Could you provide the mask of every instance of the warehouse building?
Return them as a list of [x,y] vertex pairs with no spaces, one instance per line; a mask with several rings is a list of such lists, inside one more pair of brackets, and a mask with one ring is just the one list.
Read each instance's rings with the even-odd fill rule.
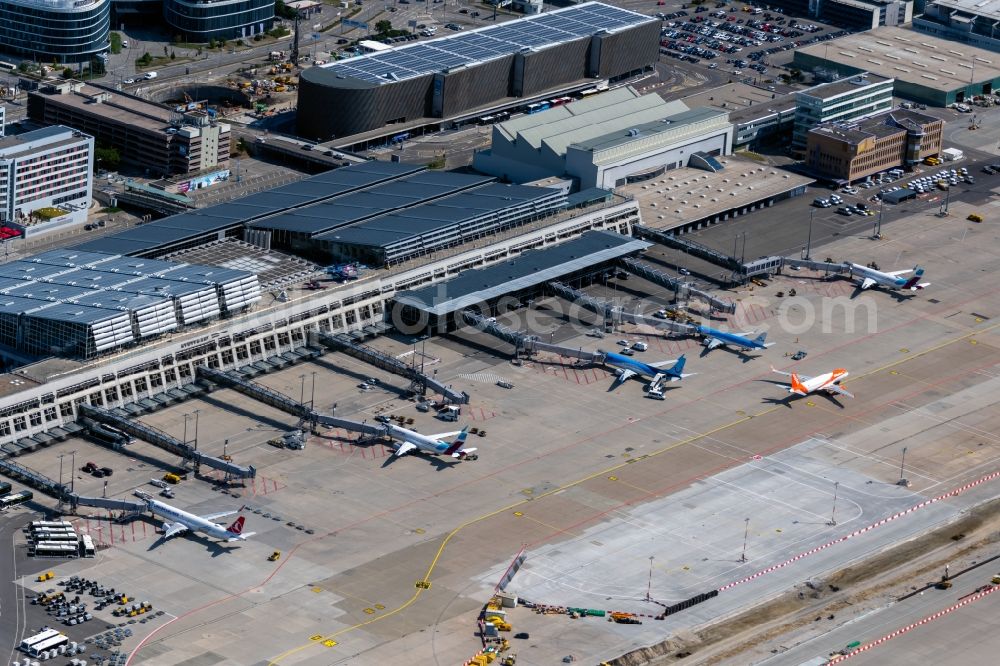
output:
[[576,180],[579,189],[600,188],[608,189],[657,176],[670,169],[687,166],[693,155],[715,156],[728,154],[732,150],[733,130],[726,111],[710,108],[690,109],[681,101],[666,102],[656,94],[642,96],[630,87],[623,87],[599,95],[494,125],[491,148],[475,154],[473,164],[476,170],[516,182],[528,182],[552,176],[567,176]]
[[894,91],[895,96],[930,105],[942,107],[980,95],[993,93],[1000,85],[1000,56],[997,52],[944,40],[925,34],[895,27],[884,27],[873,31],[845,36],[833,42],[813,44],[794,51],[794,66],[802,70],[834,72],[842,76],[851,76],[866,72],[895,80]]
[[960,42],[996,53],[1000,53],[1000,33],[997,29],[1000,25],[1000,0],[930,0],[926,5],[923,15],[913,19],[913,26],[915,30],[935,36]]
[[893,79],[865,72],[833,82],[813,87],[795,94],[796,105],[792,144],[793,150],[798,152],[805,151],[808,133],[812,128],[824,123],[845,122],[891,109],[893,105]]
[[500,24],[309,68],[300,75],[297,118],[298,135],[325,140],[396,126],[402,129],[426,118],[449,118],[475,110],[486,111],[504,101],[558,92],[570,85],[596,78],[614,81],[651,68],[658,60],[660,22],[654,18],[597,2],[589,2]]
[[944,121],[914,111],[898,109],[848,123],[827,123],[814,128],[808,133],[807,166],[818,176],[843,184],[859,181],[873,174],[895,168],[912,166],[927,157],[940,155]]
[[26,237],[36,236],[85,222],[92,199],[94,138],[69,127],[58,125],[0,138],[0,223],[21,229]]
[[192,174],[225,166],[230,158],[230,125],[216,121],[210,113],[200,109],[178,114],[156,104],[77,81],[70,80],[47,85],[28,94],[28,117],[37,122],[67,125],[88,133],[100,143],[117,149],[124,163],[144,169],[152,175]]
[[910,22],[914,13],[915,3],[911,0],[769,0],[770,8],[780,8],[786,13],[796,16],[808,17],[834,25],[857,30],[868,30],[883,26],[903,25]]

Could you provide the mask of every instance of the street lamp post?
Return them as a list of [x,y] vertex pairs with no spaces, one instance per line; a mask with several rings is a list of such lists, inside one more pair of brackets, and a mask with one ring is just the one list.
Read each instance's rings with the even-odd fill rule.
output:
[[743,548],[741,556],[740,561],[745,563],[747,561],[746,556],[746,552],[748,537],[750,517],[745,518],[745,531],[743,544]]
[[195,450],[197,450],[198,444],[198,430],[199,418],[200,410],[195,408],[194,412],[195,420],[194,443]]
[[188,420],[191,415],[185,412],[184,418],[183,441],[185,445],[188,443],[187,432],[187,428]]
[[315,379],[317,372],[313,370],[312,375],[311,392],[310,409],[314,409],[315,401],[314,403],[315,397]]
[[307,375],[303,374],[299,376],[301,381],[300,390],[300,405],[304,405],[304,384],[306,376]]
[[813,221],[815,212],[815,208],[812,208],[810,214],[809,226],[808,230],[807,243],[805,255],[804,259],[808,260],[811,259],[811,240],[813,225]]
[[909,484],[904,477],[904,473],[905,457],[907,451],[907,447],[903,447],[902,452],[900,468],[900,476],[899,480],[896,485],[904,486]]
[[831,519],[828,525],[834,526],[837,524],[835,518],[836,505],[838,494],[839,486],[839,482],[835,482],[834,487],[835,487],[833,501],[833,506],[831,515]]

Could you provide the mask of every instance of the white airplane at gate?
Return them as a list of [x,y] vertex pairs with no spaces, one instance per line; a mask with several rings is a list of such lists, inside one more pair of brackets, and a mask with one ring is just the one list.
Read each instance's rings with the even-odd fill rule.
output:
[[[927,282],[923,283],[919,282],[924,273],[924,269],[918,266],[911,269],[889,272],[885,272],[857,264],[851,263],[851,275],[861,279],[856,280],[858,289],[865,290],[877,286],[893,290],[904,290],[915,291],[923,289],[932,283]],[[908,279],[900,277],[913,272],[914,276]]]
[[243,533],[245,519],[242,515],[228,527],[215,523],[217,519],[239,513],[243,508],[200,516],[177,508],[154,499],[147,494],[137,491],[135,495],[144,501],[149,511],[163,519],[164,540],[188,531],[200,532],[217,539],[228,542],[243,541],[256,533],[253,532]]
[[851,398],[855,396],[838,385],[845,378],[850,374],[846,369],[838,368],[830,372],[814,377],[801,376],[794,372],[790,373],[776,370],[772,365],[771,370],[775,373],[791,377],[791,384],[785,387],[789,393],[794,395],[805,396],[811,393],[825,391],[829,393],[842,395]]
[[424,435],[415,431],[385,423],[386,431],[394,440],[398,440],[393,456],[397,457],[416,452],[438,456],[448,456],[461,460],[466,459],[475,460],[478,456],[474,453],[477,448],[463,448],[468,434],[468,427],[460,431],[428,435]]

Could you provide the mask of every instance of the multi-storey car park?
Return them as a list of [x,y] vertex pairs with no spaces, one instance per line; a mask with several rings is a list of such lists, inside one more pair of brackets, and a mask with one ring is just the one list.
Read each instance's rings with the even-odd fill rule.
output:
[[[549,188],[503,185],[482,177],[429,172],[420,167],[383,162],[366,162],[322,174],[234,202],[173,216],[67,249],[34,256],[7,266],[0,276],[0,351],[16,369],[16,381],[0,383],[0,443],[11,454],[49,440],[81,415],[81,405],[114,408],[168,396],[193,383],[199,366],[229,370],[253,364],[286,363],[304,353],[314,332],[373,334],[384,329],[388,304],[398,292],[442,281],[470,268],[496,264],[533,249],[556,245],[596,229],[628,234],[640,218],[636,201],[609,193],[584,199]],[[283,297],[254,298],[255,275],[219,267],[183,263],[188,252],[202,265],[213,247],[229,247],[245,236],[267,246],[267,219],[324,219],[324,212],[349,200],[359,221],[328,233],[360,232],[357,248],[373,248],[368,239],[383,219],[392,227],[397,216],[424,216],[429,228],[418,225],[407,235],[393,226],[392,242],[414,242],[415,251],[394,261],[385,249],[373,254],[384,263],[375,264],[356,281],[320,291],[283,289],[272,284],[260,285]],[[325,222],[316,227],[315,251],[324,256]],[[310,228],[298,235],[295,250],[308,255]],[[486,209],[463,210],[474,203],[469,197],[487,199]],[[47,337],[25,338],[29,328]],[[448,206],[447,201],[458,196],[461,206]],[[233,265],[232,255],[218,262]]]
[[297,123],[299,136],[323,140],[354,135],[391,126],[405,128],[426,119],[446,119],[474,110],[486,111],[503,102],[550,93],[593,78],[614,80],[633,75],[653,66],[658,58],[660,22],[654,18],[596,2],[587,3],[476,30],[360,56],[305,70],[300,77]]

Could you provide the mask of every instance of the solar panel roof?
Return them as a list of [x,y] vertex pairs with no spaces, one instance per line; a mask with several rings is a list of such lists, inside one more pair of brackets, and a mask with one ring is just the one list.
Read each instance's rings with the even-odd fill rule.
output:
[[368,161],[337,169],[277,188],[245,197],[234,203],[225,203],[203,209],[178,214],[107,236],[73,246],[70,250],[126,254],[141,253],[164,245],[223,230],[250,218],[273,214],[285,209],[311,203],[354,190],[422,171],[425,167],[388,162]]
[[320,240],[378,247],[385,247],[409,238],[434,232],[480,216],[528,202],[557,196],[557,192],[549,188],[493,183],[421,205],[376,217],[352,226],[328,232],[315,237]]
[[655,19],[631,11],[597,2],[588,2],[547,13],[524,18],[503,24],[455,34],[425,42],[397,47],[336,62],[320,67],[337,78],[349,78],[377,84],[418,77],[461,65],[474,64],[514,54],[526,48],[540,48],[590,36],[603,30],[613,31],[646,23]]
[[312,206],[304,207],[291,212],[258,221],[252,225],[256,228],[287,231],[306,234],[317,234],[364,220],[392,211],[408,207],[492,182],[495,178],[482,176],[441,172],[426,172],[381,184],[366,189],[345,194]]

